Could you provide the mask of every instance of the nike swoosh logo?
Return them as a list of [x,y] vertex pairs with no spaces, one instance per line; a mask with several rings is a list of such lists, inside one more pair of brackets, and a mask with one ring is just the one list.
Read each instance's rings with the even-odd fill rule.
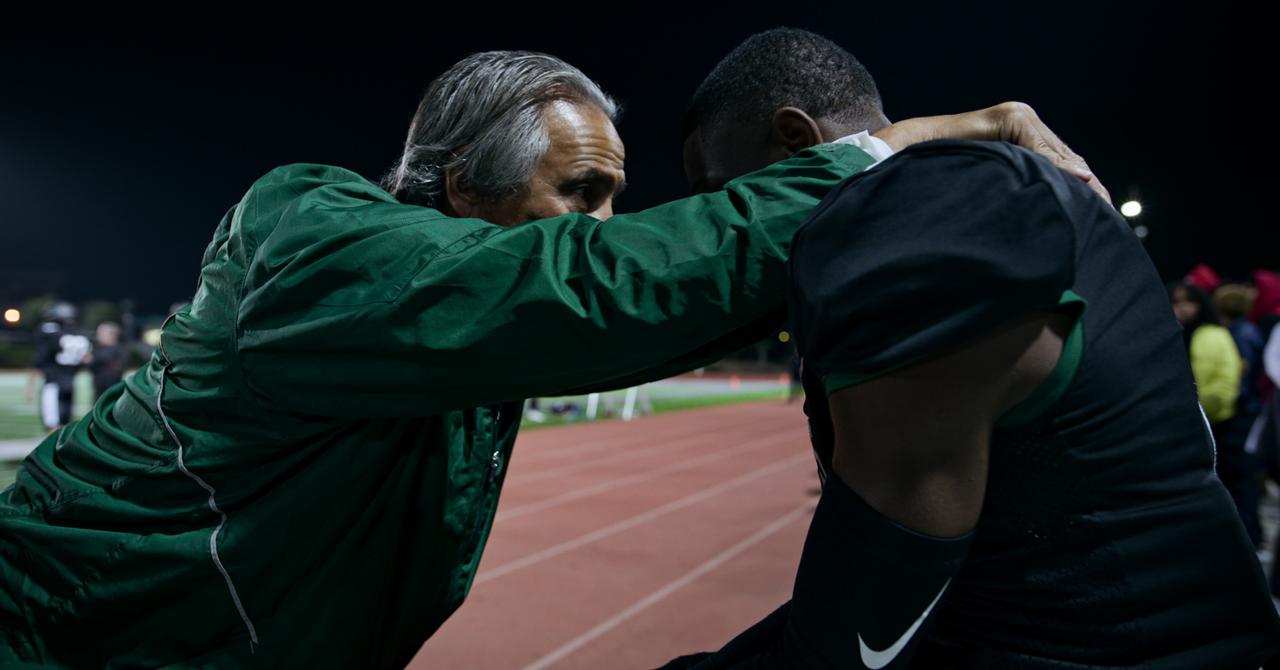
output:
[[858,639],[862,663],[870,670],[879,670],[890,664],[906,646],[941,598],[952,580],[948,579],[944,584],[935,598],[923,612],[898,640],[887,648],[879,651],[871,649],[858,633]]

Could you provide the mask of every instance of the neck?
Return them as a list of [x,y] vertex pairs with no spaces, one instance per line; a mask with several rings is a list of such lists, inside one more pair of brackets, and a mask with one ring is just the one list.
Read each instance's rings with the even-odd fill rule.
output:
[[846,123],[827,118],[815,119],[815,123],[822,136],[821,142],[830,142],[843,137],[865,131],[872,135],[891,124],[883,113],[878,112],[873,116],[861,119],[853,123]]

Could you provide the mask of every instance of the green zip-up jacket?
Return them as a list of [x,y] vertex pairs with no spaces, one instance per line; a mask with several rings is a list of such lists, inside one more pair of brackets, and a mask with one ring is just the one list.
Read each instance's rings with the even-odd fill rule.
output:
[[784,265],[793,231],[833,186],[873,162],[855,147],[824,145],[738,179],[722,190],[602,221],[573,214],[507,228],[402,204],[351,171],[318,165],[288,165],[263,176],[222,220],[205,252],[194,303],[165,322],[158,351],[136,374],[104,395],[86,417],[47,438],[21,465],[14,485],[0,493],[0,667],[257,667],[348,668],[403,667],[466,596],[490,528],[525,397],[634,385],[703,365],[768,333],[783,318]]

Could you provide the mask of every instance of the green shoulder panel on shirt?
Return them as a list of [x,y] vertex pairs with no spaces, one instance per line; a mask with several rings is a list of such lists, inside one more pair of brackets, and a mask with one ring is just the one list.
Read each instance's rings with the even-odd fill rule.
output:
[[1084,352],[1083,311],[1087,303],[1085,299],[1069,289],[1063,295],[1059,303],[1059,308],[1073,309],[1075,321],[1066,339],[1058,362],[1046,380],[1026,399],[1011,409],[998,419],[996,426],[1002,428],[1024,425],[1037,419],[1063,395],[1073,380]]

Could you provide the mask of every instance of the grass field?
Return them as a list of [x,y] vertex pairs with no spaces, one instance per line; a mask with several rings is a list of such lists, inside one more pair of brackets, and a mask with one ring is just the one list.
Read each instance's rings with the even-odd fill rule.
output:
[[[38,415],[37,399],[39,392],[39,381],[32,386],[33,397],[27,398],[28,376],[26,372],[0,372],[0,441],[32,439],[38,439],[45,434]],[[77,376],[73,404],[73,416],[78,417],[87,412],[92,399],[92,378],[86,371]],[[0,489],[12,482],[17,463],[12,461],[0,460]]]
[[[40,437],[44,432],[38,416],[37,397],[39,393],[39,384],[38,380],[31,388],[34,397],[27,398],[28,375],[24,372],[0,372],[0,440],[7,440]],[[92,379],[88,372],[82,372],[77,377],[73,405],[73,415],[77,417],[87,412],[92,399]]]
[[[651,383],[641,387],[637,413],[663,413],[726,404],[762,400],[784,400],[787,394],[787,387],[782,379],[756,379],[736,380],[725,378],[686,378]],[[36,441],[44,434],[39,418],[36,398],[27,399],[27,372],[0,372],[0,441]],[[545,421],[536,423],[526,418],[522,428],[531,429],[585,421],[586,396],[542,399],[544,409],[558,404],[575,406],[578,411],[558,414],[548,412]],[[625,390],[601,394],[596,420],[617,420],[624,407],[626,394]],[[79,417],[88,411],[92,397],[92,381],[87,372],[77,376],[72,415]],[[0,489],[12,482],[17,463],[0,459]],[[38,395],[38,383],[32,391]]]

